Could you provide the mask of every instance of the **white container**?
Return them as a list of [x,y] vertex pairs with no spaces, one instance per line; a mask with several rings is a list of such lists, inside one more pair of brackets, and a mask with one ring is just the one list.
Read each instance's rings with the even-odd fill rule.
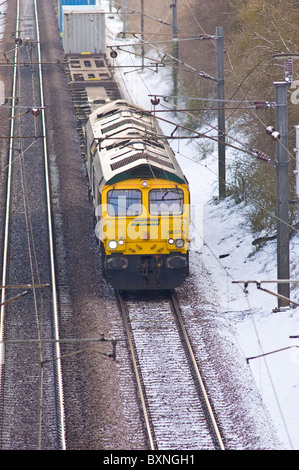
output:
[[84,53],[97,54],[99,53],[106,54],[105,27],[105,15],[102,9],[97,6],[79,5],[81,6],[62,6],[63,20],[63,29],[62,34],[63,42],[63,46],[65,54],[79,54]]
[[62,10],[63,6],[72,5],[70,6],[78,5],[76,6],[83,5],[93,5],[97,4],[99,7],[99,1],[93,0],[58,0],[58,16],[59,28],[62,33],[63,25],[63,17]]

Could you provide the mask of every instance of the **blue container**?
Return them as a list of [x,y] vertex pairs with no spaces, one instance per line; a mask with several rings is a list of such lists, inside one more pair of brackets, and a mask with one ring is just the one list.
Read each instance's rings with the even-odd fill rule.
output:
[[62,32],[63,24],[63,18],[62,11],[62,7],[66,5],[72,5],[76,6],[81,5],[94,5],[96,4],[96,0],[58,0],[58,16],[59,28],[60,32]]

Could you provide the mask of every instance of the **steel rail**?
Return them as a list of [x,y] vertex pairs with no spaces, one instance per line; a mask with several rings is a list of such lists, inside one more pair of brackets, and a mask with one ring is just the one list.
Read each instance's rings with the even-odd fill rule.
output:
[[[47,143],[46,132],[46,127],[45,112],[41,113],[43,134],[45,137],[43,140],[46,189],[48,222],[48,224],[50,253],[51,277],[53,304],[53,314],[56,344],[55,342],[58,387],[58,398],[59,412],[60,430],[61,446],[64,451],[66,448],[65,422],[64,401],[63,392],[62,371],[59,338],[58,313],[58,299],[54,252],[54,244],[52,220],[52,213],[50,189],[49,168],[49,163]],[[43,77],[41,62],[40,32],[37,7],[37,2],[34,0],[34,7],[36,24],[37,46],[39,67],[38,65],[39,72],[40,86],[41,108],[44,109],[44,100]]]
[[122,314],[125,328],[128,340],[136,379],[143,413],[151,450],[155,450],[155,446],[149,418],[147,411],[146,404],[145,396],[143,391],[141,382],[140,373],[138,369],[136,357],[131,336],[129,324],[128,322],[126,309],[124,301],[121,295],[118,291],[116,294],[118,299]]
[[[1,320],[0,329],[0,339],[1,343],[0,354],[0,364],[1,368],[0,377],[0,390],[2,390],[2,377],[4,361],[4,349],[3,345],[4,333],[5,299],[5,289],[7,277],[7,264],[9,244],[9,233],[10,215],[11,193],[12,163],[13,146],[12,143],[15,125],[15,121],[14,119],[15,115],[17,76],[17,65],[15,65],[13,74],[12,107],[11,114],[10,139],[8,161],[8,165],[6,195],[6,205],[5,212],[4,233],[3,250],[2,273],[2,286],[1,297],[0,322]],[[16,19],[16,31],[19,31],[20,15],[20,6],[18,0],[17,4]],[[14,51],[14,62],[17,64],[19,46],[16,43]]]
[[[10,212],[12,189],[12,178],[13,146],[12,144],[14,137],[17,97],[16,96],[18,61],[20,44],[16,43],[14,50],[14,65],[12,90],[12,97],[10,133],[8,137],[10,139],[7,170],[6,200],[4,230],[1,292],[0,327],[0,390],[2,390],[4,358],[4,332],[5,306],[9,301],[6,300],[6,289],[13,287],[7,284],[7,270],[9,247]],[[52,226],[51,211],[50,189],[48,169],[49,164],[48,159],[46,136],[46,126],[44,114],[42,112],[42,122],[44,138],[43,140],[44,152],[45,179],[46,183],[47,205],[51,268],[53,306],[54,312],[54,322],[56,346],[56,357],[58,385],[59,405],[60,448],[65,449],[66,447],[64,417],[63,396],[62,379],[60,357],[60,352],[58,328],[58,308],[54,256],[53,230]],[[34,0],[34,6],[36,25],[36,33],[38,37],[38,55],[41,56],[39,40],[39,30],[36,0]],[[16,14],[16,31],[20,31],[20,0],[18,0]],[[41,102],[44,103],[43,91],[42,70],[40,64],[39,69],[39,74]]]
[[183,321],[179,307],[177,299],[174,293],[170,293],[170,300],[172,305],[178,322],[185,341],[195,374],[197,379],[206,404],[207,408],[213,427],[219,446],[221,450],[225,450],[225,448],[219,428],[215,418],[215,416],[202,379],[195,357],[188,335],[185,327]]

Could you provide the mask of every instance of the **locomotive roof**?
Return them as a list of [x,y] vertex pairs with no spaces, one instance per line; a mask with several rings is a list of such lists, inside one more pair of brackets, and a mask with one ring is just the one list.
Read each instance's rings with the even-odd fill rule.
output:
[[102,177],[101,186],[136,177],[153,177],[165,178],[178,183],[187,183],[186,179],[182,172],[168,143],[161,131],[156,120],[152,115],[141,108],[123,100],[117,100],[99,108],[90,114],[85,130],[93,157],[96,170]]

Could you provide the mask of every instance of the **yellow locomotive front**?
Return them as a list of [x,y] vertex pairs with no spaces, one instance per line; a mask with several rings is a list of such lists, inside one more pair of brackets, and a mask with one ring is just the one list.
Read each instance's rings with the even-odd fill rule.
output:
[[101,249],[104,274],[114,287],[120,290],[163,289],[173,289],[182,283],[188,274],[189,266],[188,256],[189,240],[189,194],[188,183],[167,141],[158,125],[155,117],[141,108],[123,100],[118,100],[100,107],[91,114],[85,127],[85,144],[90,191],[97,221],[97,234]]
[[97,228],[97,234],[101,242],[104,274],[113,286],[121,290],[156,289],[173,289],[182,283],[188,274],[189,267],[188,258],[189,234],[189,193],[187,184],[183,184],[160,178],[132,178],[104,187],[102,193],[102,202],[98,212],[99,220]]

